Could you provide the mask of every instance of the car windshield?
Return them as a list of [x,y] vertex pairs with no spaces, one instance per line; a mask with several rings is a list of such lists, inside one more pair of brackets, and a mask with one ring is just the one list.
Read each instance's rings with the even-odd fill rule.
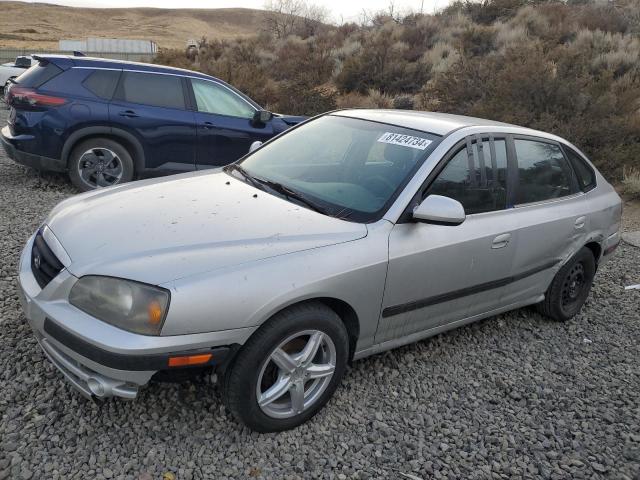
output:
[[381,123],[345,117],[334,114],[317,118],[287,133],[248,156],[239,164],[230,166],[226,171],[258,187],[325,214],[357,222],[372,222],[381,217],[425,159],[433,150],[440,139],[438,135]]

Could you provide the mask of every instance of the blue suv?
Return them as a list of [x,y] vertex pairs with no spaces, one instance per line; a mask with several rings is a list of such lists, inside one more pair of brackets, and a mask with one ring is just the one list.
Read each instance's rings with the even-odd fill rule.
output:
[[284,116],[263,110],[256,102],[223,81],[201,73],[162,66],[84,57],[46,55],[34,57],[38,63],[15,80],[8,93],[9,115],[8,125],[0,130],[0,139],[9,157],[17,162],[39,170],[68,172],[72,182],[83,191],[109,186],[139,178],[217,167],[231,163],[246,154],[253,142],[267,140],[302,121],[304,117]]

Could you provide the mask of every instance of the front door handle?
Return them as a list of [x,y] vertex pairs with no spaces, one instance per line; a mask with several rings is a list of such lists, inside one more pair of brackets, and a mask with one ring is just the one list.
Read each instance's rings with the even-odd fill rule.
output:
[[202,127],[205,129],[211,129],[215,128],[215,125],[211,122],[207,121],[203,123]]
[[499,236],[495,237],[492,243],[492,247],[490,248],[495,249],[502,248],[507,246],[511,238],[511,234],[509,233],[504,233],[506,234],[497,235]]
[[125,110],[125,111],[118,112],[120,116],[130,118],[134,118],[138,117],[138,113],[137,115],[133,110]]
[[585,216],[581,216],[576,219],[574,224],[575,228],[575,229],[579,229],[583,228],[586,222],[586,218]]

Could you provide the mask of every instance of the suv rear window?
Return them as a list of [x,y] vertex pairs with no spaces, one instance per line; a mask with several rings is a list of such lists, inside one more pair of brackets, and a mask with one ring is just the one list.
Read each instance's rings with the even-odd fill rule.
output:
[[128,102],[160,107],[181,109],[185,109],[185,102],[181,77],[170,75],[141,73],[125,72],[122,79],[119,87],[118,98]]
[[593,170],[583,158],[576,152],[570,148],[563,145],[563,149],[567,155],[576,172],[581,190],[586,192],[592,189],[596,186],[596,178]]
[[114,92],[121,73],[120,71],[110,70],[96,70],[90,74],[82,83],[84,87],[98,97],[109,100],[112,98]]
[[16,79],[16,83],[20,84],[20,86],[31,88],[38,88],[62,72],[62,69],[50,62],[45,60],[41,60],[35,65],[30,68]]

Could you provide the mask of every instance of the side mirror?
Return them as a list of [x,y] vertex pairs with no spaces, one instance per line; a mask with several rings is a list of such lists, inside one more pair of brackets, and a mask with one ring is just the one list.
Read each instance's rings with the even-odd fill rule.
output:
[[466,217],[464,208],[460,202],[448,197],[437,195],[429,195],[413,210],[413,218],[417,221],[442,225],[458,225],[464,222]]
[[253,152],[254,151],[260,147],[263,143],[264,142],[259,141],[256,141],[252,142],[249,149],[249,153]]
[[265,110],[257,110],[254,114],[252,119],[252,123],[255,125],[263,125],[270,121],[273,117],[273,113]]

